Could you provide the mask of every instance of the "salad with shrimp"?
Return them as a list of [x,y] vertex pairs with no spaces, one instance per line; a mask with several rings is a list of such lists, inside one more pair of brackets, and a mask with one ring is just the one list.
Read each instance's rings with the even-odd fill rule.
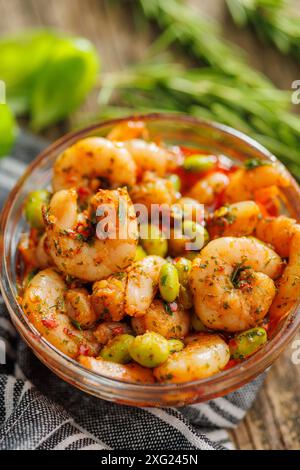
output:
[[274,329],[288,314],[299,298],[300,276],[300,224],[282,213],[281,189],[289,186],[291,179],[285,168],[278,163],[254,159],[241,164],[221,155],[210,155],[203,149],[167,145],[163,142],[151,140],[145,124],[135,120],[119,124],[105,137],[92,136],[76,142],[57,157],[53,169],[52,188],[31,191],[24,204],[24,214],[30,230],[21,236],[18,249],[19,302],[34,330],[61,352],[96,373],[126,382],[149,384],[182,383],[207,378],[246,360],[264,346]]

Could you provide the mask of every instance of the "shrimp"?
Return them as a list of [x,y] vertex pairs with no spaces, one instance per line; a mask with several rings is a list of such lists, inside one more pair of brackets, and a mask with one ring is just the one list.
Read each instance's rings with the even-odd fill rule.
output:
[[287,217],[282,215],[277,217],[261,218],[258,222],[256,227],[255,236],[259,239],[273,246],[275,250],[280,256],[285,258],[289,257],[291,241],[294,235],[299,229],[299,227],[294,219]]
[[92,304],[94,309],[102,319],[117,322],[123,319],[126,314],[125,309],[125,291],[127,283],[127,272],[119,272],[112,275],[107,278],[94,283],[93,288],[93,292],[91,298]]
[[158,177],[153,173],[148,171],[144,173],[144,174],[142,179],[140,183],[132,187],[129,194],[134,204],[141,204],[145,205],[150,213],[153,204],[161,205],[164,204],[170,206],[176,201],[177,197],[172,182],[169,180]]
[[54,264],[49,252],[49,246],[46,234],[44,233],[39,240],[36,250],[35,255],[36,261],[39,268],[43,269],[47,267],[53,266],[53,264]]
[[159,382],[168,383],[182,383],[206,378],[219,372],[226,366],[230,358],[229,348],[225,341],[220,336],[215,334],[200,333],[193,336],[192,340],[188,343],[182,351],[176,352],[170,355],[166,362],[154,369],[154,376]]
[[18,245],[18,249],[27,272],[29,272],[38,268],[43,269],[50,266],[54,265],[53,261],[49,253],[48,245],[46,236],[45,232],[39,239],[37,236],[30,236],[25,233],[21,235],[20,241]]
[[152,256],[148,256],[132,265],[128,270],[128,275],[125,296],[125,310],[127,315],[137,317],[145,315],[153,300],[157,291],[158,287],[160,270],[165,261],[163,258],[154,255]]
[[88,291],[84,288],[75,288],[73,289],[69,289],[65,294],[66,313],[70,317],[72,321],[81,326],[79,327],[86,329],[92,327],[98,319],[98,316],[95,312],[91,304],[90,296]]
[[243,168],[238,170],[231,176],[229,184],[225,190],[224,199],[226,202],[231,203],[255,199],[255,192],[264,188],[275,186],[279,188],[290,186],[290,179],[288,174],[284,167],[279,164],[267,163],[252,169]]
[[289,253],[289,261],[279,282],[278,291],[272,304],[270,310],[270,318],[272,322],[277,323],[277,321],[283,318],[289,313],[293,306],[295,306],[299,300],[300,294],[300,225],[294,225],[294,234],[291,239]]
[[229,185],[229,180],[228,176],[221,172],[215,172],[203,178],[195,184],[187,194],[187,196],[196,200],[200,203],[204,204],[209,206],[213,204],[217,196],[224,192],[225,188]]
[[131,323],[134,330],[138,335],[144,334],[147,331],[153,331],[160,334],[166,338],[183,338],[188,334],[190,326],[190,316],[187,310],[184,310],[182,306],[178,303],[176,310],[172,311],[168,310],[165,304],[160,299],[155,299],[150,306],[144,316],[137,318],[133,318]]
[[246,330],[255,326],[265,317],[268,312],[276,293],[274,281],[281,275],[283,264],[280,256],[265,244],[253,238],[243,237],[239,238],[231,237],[225,237],[211,241],[201,252],[200,257],[194,260],[189,279],[194,299],[195,312],[206,327],[212,329],[223,330],[231,332]]
[[117,335],[122,334],[131,334],[132,332],[131,328],[125,323],[119,322],[110,322],[104,321],[103,323],[99,324],[95,330],[93,332],[93,336],[96,338],[97,342],[103,345],[107,344],[109,340],[110,340]]
[[108,180],[109,183],[115,187],[127,185],[132,186],[136,181],[136,173],[137,169],[133,158],[123,145],[101,137],[89,137],[79,141],[64,151],[56,160],[53,170],[54,172],[52,184],[55,192],[64,189],[83,187],[89,186],[90,182],[96,178]]
[[154,142],[149,143],[141,139],[132,139],[134,140],[129,140],[122,143],[124,147],[130,154],[134,160],[137,166],[138,170],[142,173],[146,171],[150,171],[155,172],[158,176],[163,177],[166,173],[168,165],[168,162],[171,158],[171,153],[167,150],[158,146]]
[[229,236],[233,236],[237,237],[251,235],[257,226],[260,215],[260,208],[254,201],[243,201],[237,203],[222,207],[216,210],[211,218],[208,219],[207,228],[211,238],[216,238]]
[[58,349],[70,357],[75,358],[80,354],[95,355],[99,352],[99,348],[97,343],[89,332],[82,332],[75,328],[66,313],[64,297],[67,287],[61,275],[56,272],[54,268],[48,268],[35,275],[26,288],[21,304],[25,314],[31,323],[45,339]]
[[164,259],[158,256],[147,256],[141,260],[134,263],[124,271],[116,273],[103,280],[96,282],[93,287],[92,302],[94,308],[99,316],[106,321],[120,321],[126,314],[132,316],[141,316],[145,314],[150,306],[157,291],[161,266],[165,263]]
[[124,365],[106,361],[100,358],[95,358],[83,356],[79,356],[79,363],[83,366],[93,371],[94,372],[107,377],[127,382],[138,383],[146,384],[145,383],[151,384],[155,382],[152,371],[151,369],[145,368],[137,364],[133,363],[128,364]]
[[130,120],[125,122],[122,122],[114,127],[109,133],[107,137],[108,139],[116,141],[124,141],[134,139],[141,137],[145,139],[149,138],[149,134],[145,124],[143,121]]
[[[62,190],[55,193],[51,200],[48,210],[44,212],[44,217],[50,254],[56,265],[62,272],[86,281],[96,281],[104,278],[128,265],[134,259],[138,237],[137,221],[132,203],[125,188],[114,190],[101,190],[90,200],[90,214],[85,221],[88,234],[78,231],[78,227],[83,225],[77,213],[77,194],[74,189]],[[109,232],[98,238],[95,233],[95,229],[90,220],[95,218],[95,207],[110,208],[115,219],[109,217]],[[98,225],[104,220],[100,218]],[[118,210],[122,207],[122,211]]]

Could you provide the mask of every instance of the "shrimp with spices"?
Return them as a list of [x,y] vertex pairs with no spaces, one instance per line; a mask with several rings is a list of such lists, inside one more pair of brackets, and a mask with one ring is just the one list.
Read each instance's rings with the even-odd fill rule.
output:
[[153,300],[158,289],[160,269],[166,261],[158,255],[147,256],[128,267],[125,271],[113,274],[106,279],[96,282],[93,287],[92,302],[94,308],[99,316],[106,321],[112,320],[119,321],[126,315],[137,317],[145,315]]
[[96,178],[108,180],[112,187],[118,187],[126,185],[131,186],[136,183],[136,165],[131,155],[122,144],[116,143],[101,137],[89,137],[79,141],[64,151],[57,159],[54,165],[54,174],[52,184],[55,192],[64,189],[84,187],[89,187],[92,180]]
[[125,309],[125,291],[127,283],[127,272],[119,272],[113,274],[106,279],[101,280],[94,283],[91,299],[94,310],[98,313],[99,317],[103,320],[117,322],[123,319],[126,314]]
[[281,257],[285,258],[289,257],[291,241],[295,233],[299,230],[299,226],[294,219],[281,215],[282,216],[274,217],[260,218],[258,221],[255,232],[255,236],[259,239],[266,243],[270,244]]
[[279,255],[266,245],[253,238],[243,237],[239,238],[231,237],[224,237],[212,241],[201,251],[200,256],[194,260],[190,274],[190,284],[193,292],[195,312],[207,328],[232,332],[245,330],[256,326],[267,314],[274,298],[276,293],[274,281],[281,275],[283,263]]
[[260,216],[260,208],[254,201],[244,201],[221,207],[216,210],[212,216],[208,218],[207,227],[209,234],[211,238],[216,238],[230,236],[238,237],[251,235],[254,231],[258,223]]
[[97,342],[103,345],[107,344],[108,342],[116,336],[122,334],[131,334],[132,332],[131,328],[125,323],[119,322],[111,322],[105,321],[99,324],[93,332],[93,336],[96,338]]
[[142,204],[147,207],[149,215],[151,213],[151,209],[153,204],[159,205],[163,205],[170,206],[176,201],[177,197],[174,187],[171,181],[167,179],[161,178],[151,172],[148,171],[143,174],[142,180],[131,188],[129,194],[134,204]]
[[186,310],[178,303],[174,303],[174,308],[172,309],[169,304],[164,302],[159,299],[155,299],[147,310],[146,314],[141,317],[133,318],[131,322],[133,328],[137,335],[141,335],[148,331],[153,331],[160,334],[168,339],[175,338],[183,338],[188,334],[190,326],[190,316],[187,310]]
[[34,276],[25,291],[22,301],[22,307],[26,315],[32,324],[44,338],[48,340],[55,347],[70,357],[75,358],[80,354],[87,355],[96,355],[99,350],[98,344],[95,340],[90,332],[82,332],[75,327],[67,315],[64,301],[64,297],[67,287],[61,275],[56,272],[54,268],[47,268]]
[[222,194],[229,183],[229,179],[227,175],[221,172],[216,171],[199,180],[191,189],[187,194],[187,196],[194,199],[200,203],[208,206],[212,205],[217,197]]
[[287,265],[279,282],[278,290],[270,309],[270,319],[273,324],[275,324],[280,320],[284,318],[299,301],[300,281],[300,225],[294,225],[294,234],[291,239],[289,253],[289,260]]
[[279,188],[283,188],[290,185],[290,179],[288,174],[284,167],[278,163],[274,164],[261,162],[261,165],[251,169],[245,168],[238,169],[236,172],[231,175],[229,184],[225,190],[224,201],[228,203],[233,203],[241,201],[246,201],[255,199],[255,192],[264,188],[275,186]]
[[230,358],[229,348],[225,341],[217,334],[198,333],[191,338],[191,341],[188,341],[184,349],[178,352],[171,354],[165,363],[155,368],[153,372],[155,377],[159,382],[168,383],[181,383],[206,378],[219,372],[226,366]]
[[[51,200],[48,210],[44,212],[46,230],[50,253],[56,265],[62,272],[86,281],[96,281],[104,278],[115,272],[129,265],[135,256],[138,234],[136,218],[132,203],[125,188],[113,190],[100,190],[90,201],[90,212],[87,218],[88,232],[87,236],[77,230],[79,219],[77,212],[77,194],[74,189],[62,190],[55,193]],[[110,218],[109,228],[112,232],[112,236],[107,232],[104,237],[99,238],[91,221],[95,218],[99,224],[95,211],[99,206],[107,210],[111,210],[114,217]],[[122,205],[122,220],[120,220],[119,210]]]
[[36,248],[35,256],[38,267],[42,269],[52,266],[54,264],[49,252],[49,244],[47,238],[46,233],[44,233],[39,240],[39,241]]
[[93,326],[98,319],[98,316],[95,312],[91,304],[91,299],[88,290],[84,288],[75,288],[73,289],[69,289],[65,294],[65,298],[66,312],[73,322],[79,325],[83,329],[87,329]]
[[99,374],[110,378],[117,379],[122,381],[134,383],[151,384],[155,382],[152,371],[151,369],[143,367],[138,364],[134,363],[126,364],[119,364],[112,362],[104,360],[101,358],[95,358],[83,356],[79,356],[79,363],[83,366]]
[[122,146],[127,150],[132,157],[135,162],[140,173],[147,171],[155,172],[158,176],[163,177],[166,173],[168,165],[168,161],[172,158],[172,154],[167,150],[159,146],[153,142],[149,143],[141,139],[133,139],[122,142]]
[[158,256],[152,255],[153,256],[148,256],[132,265],[128,270],[128,274],[125,297],[125,310],[127,315],[137,317],[145,315],[153,300],[158,289],[160,270],[165,261],[164,259]]

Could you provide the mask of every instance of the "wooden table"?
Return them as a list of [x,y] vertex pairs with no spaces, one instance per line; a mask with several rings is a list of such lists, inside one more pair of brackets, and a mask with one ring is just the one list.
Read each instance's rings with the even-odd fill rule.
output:
[[[106,0],[0,0],[0,34],[17,31],[23,28],[38,26],[51,26],[60,28],[70,33],[84,36],[91,39],[98,49],[102,60],[103,70],[108,71],[116,70],[142,58],[146,47],[151,41],[152,33],[148,31],[138,34],[134,32],[132,20],[124,3]],[[291,358],[293,350],[289,348],[271,369],[253,407],[246,418],[231,435],[237,447],[243,449],[300,449],[300,365],[293,365]],[[300,67],[290,59],[282,57],[271,48],[261,46],[250,32],[238,31],[232,24],[226,13],[223,0],[189,0],[193,5],[201,11],[209,14],[222,21],[224,33],[228,38],[235,41],[249,52],[251,63],[269,75],[279,87],[290,88],[292,81],[300,78]],[[96,111],[96,96],[92,95],[82,109],[89,111]],[[68,123],[63,126],[49,130],[46,134],[50,138],[55,137],[68,127]],[[78,125],[80,115],[74,115],[71,120],[71,125]],[[296,1],[300,6],[300,0]]]

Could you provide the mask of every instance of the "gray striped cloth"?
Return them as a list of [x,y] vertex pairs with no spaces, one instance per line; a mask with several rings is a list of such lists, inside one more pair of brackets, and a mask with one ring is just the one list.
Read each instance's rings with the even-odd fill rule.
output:
[[[82,449],[98,450],[105,449],[150,450],[221,450],[234,448],[229,439],[227,429],[233,429],[240,422],[251,405],[264,378],[262,377],[228,396],[197,405],[192,405],[177,409],[173,408],[159,409],[127,407],[111,403],[89,396],[62,381],[38,361],[19,337],[11,323],[2,298],[0,297],[0,338],[6,342],[7,361],[5,365],[0,365],[0,449],[43,449],[48,450],[65,449],[69,450]],[[32,160],[43,147],[45,143],[22,133],[12,156],[0,160],[0,207],[28,162]]]

